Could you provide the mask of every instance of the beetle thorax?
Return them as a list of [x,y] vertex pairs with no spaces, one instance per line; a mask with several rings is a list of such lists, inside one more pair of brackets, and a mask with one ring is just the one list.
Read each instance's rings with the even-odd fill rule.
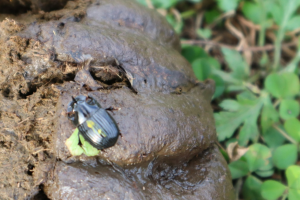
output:
[[99,108],[100,107],[94,106],[89,105],[84,102],[83,103],[79,102],[81,103],[76,103],[75,102],[73,111],[77,114],[78,122],[80,124],[81,124],[91,117]]

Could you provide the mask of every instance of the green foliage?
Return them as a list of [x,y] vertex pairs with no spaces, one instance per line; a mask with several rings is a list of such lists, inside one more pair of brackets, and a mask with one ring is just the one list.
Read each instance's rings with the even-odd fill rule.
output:
[[262,145],[258,143],[257,143],[250,146],[248,151],[244,156],[247,161],[249,169],[252,172],[254,172],[266,166],[269,166],[269,159],[272,157],[270,149],[264,145]]
[[[184,4],[186,1],[176,0],[161,1],[151,0],[155,8],[165,9],[167,19],[178,33],[182,33],[185,19],[192,18],[195,23],[193,42],[198,39],[208,41],[212,39],[212,43],[217,42],[216,31],[229,28],[223,24],[229,18],[225,17],[229,15],[233,26],[239,24],[237,30],[244,32],[250,27],[246,28],[239,19],[239,14],[256,25],[255,31],[258,35],[255,46],[263,48],[269,40],[271,35],[275,37],[274,52],[259,52],[260,57],[253,66],[248,64],[249,57],[244,57],[247,51],[241,52],[227,48],[220,48],[223,56],[222,63],[212,57],[202,48],[192,45],[183,46],[182,54],[190,63],[197,79],[201,81],[212,78],[217,86],[213,97],[214,103],[219,110],[214,113],[216,128],[218,139],[221,144],[227,144],[237,141],[240,146],[247,147],[248,151],[237,160],[231,161],[227,151],[221,151],[228,162],[232,178],[243,182],[241,192],[242,197],[247,200],[278,199],[286,199],[293,200],[300,199],[300,167],[293,165],[297,162],[300,142],[300,123],[299,119],[300,109],[299,103],[300,85],[299,81],[300,43],[299,33],[292,36],[288,31],[295,31],[299,30],[300,12],[300,0],[216,0],[216,4],[212,4],[199,11],[200,5],[193,7],[193,4]],[[289,62],[280,62],[282,49],[282,43],[295,41],[296,36],[298,40],[296,55]],[[170,11],[174,8],[181,12],[181,17],[176,16]],[[288,184],[269,179],[279,177],[283,180],[287,180]],[[247,40],[254,35],[249,34],[246,38]],[[239,44],[243,42],[238,35]],[[283,170],[285,170],[285,176],[281,175]],[[197,0],[191,3],[197,3],[202,2]],[[182,36],[187,36],[187,30]],[[191,6],[185,11],[187,5]],[[235,49],[246,50],[238,47]],[[281,63],[287,63],[284,67]],[[221,43],[225,42],[224,37]]]
[[[243,125],[239,132],[240,133],[239,142],[240,145],[245,145],[250,141],[248,140],[256,141],[258,136],[258,129],[256,121],[259,115],[260,110],[263,105],[261,99],[257,98],[253,95],[253,99],[243,99],[245,92],[237,96],[237,101],[230,100],[231,104],[227,108],[236,106],[238,103],[238,109],[233,112],[229,111],[219,112],[214,115],[216,121],[216,125],[219,141],[222,141],[232,136],[236,129],[242,124]],[[228,105],[228,100],[227,103]],[[223,104],[224,106],[224,101]]]
[[[179,2],[181,1],[179,0],[166,0],[162,1],[158,0],[152,0],[150,1],[154,7],[159,8],[166,9],[170,8],[174,6]],[[147,1],[145,0],[136,0],[136,1],[145,6],[147,6]]]
[[204,15],[205,19],[206,24],[207,23],[211,23],[213,22],[220,16],[221,12],[217,9],[214,9],[206,11]]
[[281,118],[285,120],[292,118],[294,118],[298,116],[299,114],[299,103],[295,100],[288,99],[284,99],[280,104],[279,113]]
[[228,66],[231,70],[230,76],[231,74],[232,78],[234,78],[238,80],[242,80],[248,77],[249,75],[249,67],[241,55],[241,54],[236,51],[225,48],[222,48],[222,51],[225,59],[228,65]]
[[215,59],[209,56],[202,48],[193,46],[186,46],[182,48],[182,54],[192,65],[193,70],[197,78],[202,81],[208,78],[212,79],[215,81],[216,87],[214,95],[214,98],[218,97],[223,94],[225,88],[223,79],[218,75],[213,73],[215,72],[213,71],[220,71],[220,66],[219,62]]
[[293,144],[285,144],[275,149],[275,150],[273,153],[273,162],[276,167],[280,169],[285,169],[291,165],[293,165],[297,160],[297,146]]
[[212,34],[210,29],[204,29],[206,28],[202,29],[198,29],[196,32],[197,34],[200,38],[209,39],[211,37],[211,33]]
[[288,196],[289,200],[295,200],[300,199],[300,168],[299,166],[291,165],[286,171],[286,175],[288,183],[289,188],[289,192]]
[[240,0],[217,0],[218,6],[222,11],[228,12],[236,9],[238,5],[239,1]]
[[267,95],[263,95],[264,103],[264,104],[261,115],[261,127],[262,133],[266,133],[272,126],[275,123],[279,121],[279,115],[278,113],[272,104],[271,100],[270,95],[266,94]]
[[286,141],[285,137],[280,134],[275,128],[271,127],[266,131],[264,132],[262,136],[263,136],[264,141],[268,147],[270,147],[272,149],[280,146]]
[[296,200],[300,199],[300,167],[295,165],[292,165],[287,168],[285,172],[288,183],[287,187],[281,183],[277,181],[272,180],[268,180],[263,183],[261,189],[261,194],[265,199],[270,200],[275,200],[282,196],[282,199],[285,199],[287,196],[289,200]]
[[232,179],[236,179],[242,177],[243,177],[249,173],[249,169],[248,164],[247,162],[241,159],[230,163],[229,166],[229,168],[231,172]]
[[263,200],[262,195],[261,197],[260,191],[262,183],[263,182],[254,176],[251,175],[247,177],[243,185],[242,192],[243,195],[245,200]]
[[[78,156],[82,154],[83,153],[87,156],[95,156],[99,154],[100,150],[99,150],[95,148],[80,135],[78,136],[79,132],[78,128],[76,128],[72,135],[66,140],[66,145],[73,157],[74,156]],[[80,137],[81,147],[79,144],[79,139]]]
[[284,124],[284,127],[287,132],[292,138],[298,142],[300,142],[300,122],[299,120],[295,118],[291,118],[291,119],[286,120]]
[[262,5],[261,4],[254,2],[253,2],[248,1],[244,2],[242,9],[244,15],[250,20],[256,24],[260,24],[262,19],[264,18],[264,11],[260,5]]
[[286,186],[276,181],[271,180],[267,180],[262,184],[261,193],[262,197],[268,200],[275,200],[279,198],[283,193],[286,189]]
[[230,163],[229,166],[232,175],[232,179],[234,179],[242,177],[253,172],[262,177],[264,177],[269,176],[273,174],[273,166],[270,161],[270,160],[272,156],[271,151],[267,146],[257,143],[250,146],[249,149],[245,155],[241,157],[242,158],[238,160]]
[[[299,77],[297,73],[297,65],[300,59],[295,57],[286,68],[276,66],[276,57],[272,63],[266,53],[262,55],[265,62],[261,62],[267,70],[264,76],[252,76],[251,68],[239,52],[224,48],[222,50],[227,70],[223,70],[215,59],[208,56],[203,50],[193,47],[188,47],[183,49],[183,54],[191,63],[196,76],[200,81],[212,77],[217,83],[217,94],[213,95],[218,101],[221,111],[214,113],[218,140],[226,143],[237,141],[240,146],[244,146],[249,148],[247,152],[237,160],[228,163],[233,179],[246,178],[242,188],[243,199],[276,199],[280,198],[299,199],[299,190],[276,181],[272,180],[261,181],[260,178],[267,178],[272,176],[276,170],[286,170],[286,176],[297,169],[289,167],[297,162],[300,139],[300,121],[298,120],[300,109],[298,96],[300,90]],[[280,0],[268,0],[264,1],[244,1],[241,8],[246,18],[261,26],[258,44],[263,46],[265,42],[265,30],[276,23],[280,27],[276,34],[278,41],[282,42],[284,33],[289,30],[293,30],[298,27],[299,15],[295,15],[295,8],[290,6],[293,1],[297,7],[297,1],[291,0],[285,3]],[[238,7],[238,1],[233,1],[225,5],[225,1],[217,1],[219,8],[227,12]],[[205,14],[205,22],[214,22],[217,18],[218,12],[213,9]],[[263,84],[255,85],[259,78],[263,78]],[[198,30],[198,36],[208,39],[203,33]],[[235,98],[230,98],[224,95],[236,93]],[[280,44],[275,44],[275,53],[280,48]],[[294,178],[298,180],[297,173]],[[275,13],[280,14],[275,17]]]
[[265,81],[265,87],[267,91],[275,97],[277,98],[281,98],[292,97],[299,93],[299,79],[297,75],[293,73],[274,73],[276,74],[272,74],[268,75]]
[[181,21],[177,21],[175,17],[176,16],[171,15],[173,14],[168,14],[166,17],[166,19],[173,27],[176,32],[176,33],[180,33],[182,30],[183,26],[183,22]]

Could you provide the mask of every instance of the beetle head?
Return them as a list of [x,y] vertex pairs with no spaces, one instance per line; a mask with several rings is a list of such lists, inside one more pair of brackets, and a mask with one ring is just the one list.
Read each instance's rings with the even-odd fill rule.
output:
[[90,96],[87,97],[82,95],[80,95],[76,97],[72,97],[72,101],[69,104],[67,109],[68,117],[76,126],[83,123],[84,122],[94,114],[100,107],[100,106],[94,98]]

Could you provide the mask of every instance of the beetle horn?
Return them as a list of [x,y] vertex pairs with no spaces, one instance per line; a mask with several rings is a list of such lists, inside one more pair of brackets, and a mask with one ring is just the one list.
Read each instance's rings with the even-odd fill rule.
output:
[[77,102],[77,101],[72,95],[72,99],[76,104]]

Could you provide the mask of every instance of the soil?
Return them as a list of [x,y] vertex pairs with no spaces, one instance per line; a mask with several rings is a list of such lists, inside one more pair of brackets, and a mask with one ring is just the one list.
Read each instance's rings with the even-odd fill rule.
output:
[[[204,82],[197,81],[189,64],[180,54],[179,40],[174,31],[162,16],[132,1],[110,0],[85,1],[81,0],[65,2],[61,1],[46,10],[40,1],[28,1],[27,13],[15,15],[0,14],[0,54],[0,164],[0,199],[90,199],[183,199],[234,199],[230,175],[225,161],[215,145],[216,137],[213,117],[210,102],[214,89],[214,83],[210,81]],[[121,109],[110,114],[117,123],[123,137],[119,137],[117,144],[94,157],[78,156],[71,156],[65,144],[75,128],[66,116],[66,108],[72,97],[80,94],[93,96],[104,108],[113,106]],[[10,13],[16,14],[16,7],[21,5],[17,4],[8,5]]]

